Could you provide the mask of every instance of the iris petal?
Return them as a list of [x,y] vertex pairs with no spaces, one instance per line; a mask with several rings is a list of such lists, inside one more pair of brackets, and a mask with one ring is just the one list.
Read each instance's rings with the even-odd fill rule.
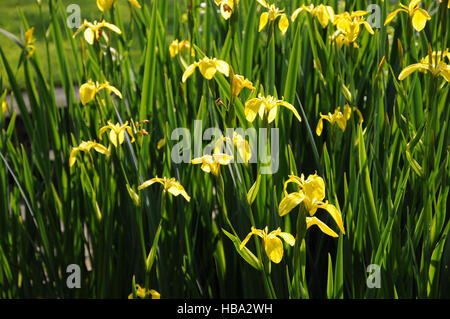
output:
[[269,16],[268,12],[265,12],[261,14],[260,19],[258,31],[260,32],[263,28],[267,25]]
[[279,263],[282,259],[283,255],[283,246],[282,241],[278,238],[274,236],[267,236],[264,241],[264,245],[265,251],[270,260],[275,263]]
[[307,229],[314,225],[318,226],[321,231],[326,234],[332,237],[338,237],[338,235],[331,229],[325,224],[317,218],[315,217],[306,217],[307,227]]
[[283,216],[287,214],[304,200],[305,196],[303,194],[296,192],[289,194],[285,197],[282,200],[279,205],[279,216]]

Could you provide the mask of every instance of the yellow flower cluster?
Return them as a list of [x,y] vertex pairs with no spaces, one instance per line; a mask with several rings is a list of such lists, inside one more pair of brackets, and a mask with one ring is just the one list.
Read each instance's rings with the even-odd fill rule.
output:
[[[332,237],[338,237],[337,233],[315,215],[318,210],[326,211],[333,219],[341,233],[345,235],[344,224],[341,213],[337,207],[325,200],[325,181],[316,174],[306,177],[302,173],[301,176],[289,175],[283,186],[283,197],[278,207],[279,216],[284,216],[300,205],[305,215],[306,230],[315,225],[325,234]],[[331,6],[321,4],[316,6],[312,4],[301,6],[292,13],[291,21],[295,22],[300,15],[305,12],[318,21],[322,28],[327,28],[330,24],[336,28],[330,39],[340,49],[344,46],[358,47],[358,40],[364,29],[372,35],[376,33],[365,19],[368,11],[355,11],[336,14]],[[243,89],[256,90],[252,82],[241,75],[234,73],[232,67],[224,60],[205,56],[191,64],[184,71],[181,81],[185,83],[195,72],[197,68],[205,79],[212,80],[218,73],[230,78],[230,94],[231,100],[237,98]],[[215,142],[213,154],[191,159],[191,164],[201,165],[201,170],[221,179],[221,166],[232,164],[233,158],[224,151],[224,147],[237,147],[239,156],[247,163],[252,155],[248,142],[240,135],[235,132],[232,138],[222,136]],[[275,96],[255,94],[245,102],[244,112],[245,118],[250,123],[254,122],[257,116],[267,125],[275,121],[279,105],[287,108],[300,123],[302,120],[296,108],[288,102]],[[260,230],[252,225],[251,230],[240,244],[239,249],[244,249],[251,237],[261,237],[265,253],[271,262],[280,263],[284,254],[283,241],[291,246],[295,245],[296,239],[293,235],[278,228],[269,232],[269,227]],[[431,52],[418,63],[404,68],[399,75],[399,80],[403,80],[414,71],[431,73],[435,77],[442,76],[446,81],[450,81],[450,66],[445,62],[450,59],[449,49],[443,51]],[[282,34],[286,34],[289,27],[289,21],[284,9],[280,9],[264,0],[256,0],[264,9],[259,19],[258,33],[269,25],[271,31],[277,25]],[[358,114],[360,125],[364,120],[358,108],[346,104],[343,108],[339,107],[325,115],[321,113],[316,128],[316,135],[321,136],[323,129],[323,121],[327,121],[332,125],[336,125],[344,132],[353,112]],[[399,12],[407,12],[416,31],[424,30],[427,21],[431,19],[428,13],[420,7],[420,0],[412,0],[408,7],[400,3],[400,8],[389,14],[384,25],[389,24]],[[115,33],[121,34],[121,30],[116,26],[105,21],[91,23],[85,20],[82,26],[75,32],[74,37],[84,30],[84,39],[92,45],[107,35],[101,29],[106,28]],[[123,124],[109,122],[99,130],[99,140],[108,131],[109,142],[117,148],[125,142],[125,131],[131,138],[131,143],[135,141],[133,130],[127,121]],[[176,197],[180,195],[189,203],[191,198],[180,182],[174,178],[156,176],[138,185],[140,191],[156,183],[163,185],[163,195],[167,192]],[[97,93],[104,89],[122,98],[121,92],[107,81],[101,84],[90,80],[80,86],[79,94],[81,103],[85,105],[94,100]],[[74,166],[79,150],[90,155],[91,148],[101,154],[109,156],[111,149],[94,141],[84,141],[72,149],[69,160],[70,167]],[[238,7],[240,0],[214,0],[224,20],[229,20]],[[173,58],[185,49],[195,56],[192,44],[188,41],[175,39],[169,46],[170,57]],[[137,296],[141,298],[160,298],[159,293],[136,286]],[[102,12],[111,9],[116,0],[97,0],[97,6]],[[31,56],[34,50],[31,27],[26,33],[27,47]],[[289,184],[295,184],[297,190],[291,193],[287,191]],[[162,139],[157,144],[158,150],[164,146],[166,140]],[[138,2],[129,0],[131,4],[140,7]]]
[[[291,110],[300,123],[301,122],[301,118],[294,106],[283,100],[279,100],[272,96],[263,97],[260,93],[258,97],[248,100],[245,105],[245,117],[249,122],[253,122],[257,114],[262,119],[266,118],[268,123],[273,122],[277,114],[278,106],[283,106]],[[206,57],[201,60],[189,66],[185,71],[182,78],[182,82],[185,82],[194,72],[197,67],[198,67],[201,73],[206,79],[211,80],[218,71],[228,77],[230,71],[230,67],[227,62],[215,58],[211,59]],[[233,98],[237,97],[243,88],[254,89],[252,82],[240,75],[234,75],[231,87],[231,94]]]
[[[110,141],[117,149],[118,145],[123,144],[125,136],[125,130],[132,138],[131,142],[135,142],[135,139],[131,128],[126,121],[122,126],[120,123],[112,124],[109,120],[107,125],[101,128],[99,132],[100,140],[102,140],[102,135],[106,130],[110,129],[109,138]],[[105,147],[105,146],[94,141],[84,141],[77,147],[73,147],[69,159],[69,166],[71,167],[75,164],[76,160],[76,156],[79,151],[82,151],[90,154],[90,150],[93,148],[98,152],[105,155],[110,155],[110,150]]]
[[[79,89],[79,96],[81,104],[85,105],[94,100],[97,93],[104,89],[109,93],[113,93],[122,100],[122,94],[117,88],[113,86],[107,81],[102,82],[104,83],[95,82],[91,79],[81,85]],[[91,23],[86,20],[74,34],[73,37],[76,37],[80,32],[84,30],[84,37],[87,42],[92,45],[102,37],[102,28],[104,27],[120,35],[122,31],[116,26],[105,21]],[[131,142],[134,142],[135,140],[132,128],[128,124],[128,120],[123,124],[118,123],[114,124],[108,121],[108,125],[101,127],[99,131],[100,140],[102,140],[103,133],[110,129],[108,136],[111,143],[116,148],[124,142],[125,138],[125,131],[127,131],[131,138]],[[99,153],[109,156],[111,151],[103,145],[94,141],[82,141],[78,146],[72,148],[69,159],[69,166],[71,167],[75,164],[77,154],[80,150],[86,153],[91,157],[90,150],[93,149]],[[115,0],[97,0],[97,6],[102,12],[110,9],[114,4]],[[31,38],[33,31],[31,28],[27,34],[27,39]],[[129,2],[140,7],[138,2],[134,1]]]
[[350,13],[346,12],[343,13],[334,17],[333,24],[336,26],[337,30],[332,36],[331,38],[341,49],[343,45],[350,46],[351,43],[355,48],[359,48],[357,42],[358,38],[361,33],[361,25],[363,25],[368,32],[373,35],[374,31],[367,21],[364,20],[364,15],[369,13],[365,11],[355,11]]
[[[345,231],[341,214],[338,209],[327,201],[323,201],[325,197],[325,185],[323,179],[316,174],[307,176],[309,177],[305,180],[303,173],[300,178],[292,174],[283,186],[284,197],[280,203],[278,208],[280,217],[290,213],[296,206],[302,204],[302,208],[307,212],[308,216],[305,217],[306,229],[308,229],[315,224],[323,233],[332,237],[339,237],[334,231],[319,219],[314,216],[318,209],[326,210],[336,223],[343,235]],[[269,260],[275,263],[279,263],[282,259],[283,255],[283,244],[280,238],[293,247],[295,243],[295,239],[290,233],[284,232],[279,228],[269,233],[267,227],[263,230],[257,229],[251,226],[251,231],[240,244],[241,251],[253,235],[261,237],[263,241],[263,247]],[[294,183],[300,188],[298,192],[288,193],[286,189],[289,183]]]

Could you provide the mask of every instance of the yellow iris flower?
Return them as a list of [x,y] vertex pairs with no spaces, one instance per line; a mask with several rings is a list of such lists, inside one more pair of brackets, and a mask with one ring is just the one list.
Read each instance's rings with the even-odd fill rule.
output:
[[227,62],[221,60],[217,60],[216,58],[211,59],[206,57],[201,60],[189,66],[185,71],[182,78],[183,83],[192,75],[197,67],[198,67],[201,73],[207,80],[211,80],[213,78],[217,71],[223,74],[227,77],[229,76],[229,66]]
[[[303,173],[300,178],[293,175],[289,175],[289,179],[285,182],[283,191],[285,196],[279,204],[279,215],[284,216],[301,203],[309,215],[306,219],[307,229],[313,225],[317,225],[321,231],[330,236],[335,237],[339,237],[336,233],[316,217],[314,215],[318,209],[323,209],[327,211],[335,221],[342,233],[345,234],[345,232],[342,219],[341,214],[334,205],[328,203],[327,201],[323,202],[325,195],[325,185],[323,179],[316,174],[310,175],[305,181]],[[298,185],[299,191],[288,194],[286,190],[288,183],[294,183]]]
[[71,167],[75,164],[76,160],[77,153],[80,151],[91,154],[89,153],[92,148],[99,153],[109,156],[110,152],[109,151],[105,146],[94,141],[82,141],[78,147],[76,147],[72,148],[69,159],[69,166]]
[[236,146],[239,155],[242,160],[247,163],[250,159],[252,155],[252,154],[248,141],[246,140],[240,135],[236,132],[233,132],[233,141],[228,137],[221,136],[216,142],[214,146],[214,154],[223,154],[224,149],[224,143],[229,143],[227,144],[232,145]]
[[265,8],[269,10],[268,11],[261,14],[260,18],[259,27],[258,31],[260,32],[266,26],[269,21],[274,22],[279,16],[280,18],[278,24],[278,26],[283,35],[285,34],[289,26],[289,21],[287,17],[284,13],[284,9],[281,10],[275,7],[275,5],[270,5],[264,0],[256,0],[257,2]]
[[333,8],[330,6],[326,6],[322,4],[321,4],[316,7],[312,4],[308,6],[304,5],[293,12],[291,17],[291,21],[294,22],[300,13],[305,11],[309,13],[313,16],[317,18],[322,27],[322,28],[326,28],[328,26],[329,22],[333,22],[335,14]]
[[233,159],[233,157],[229,155],[220,153],[215,153],[212,155],[205,155],[201,157],[190,160],[192,164],[202,164],[201,167],[202,170],[207,173],[211,173],[217,177],[220,173],[220,166],[223,165],[228,165]]
[[231,87],[231,95],[235,98],[239,95],[243,88],[247,88],[252,90],[256,89],[253,86],[252,82],[245,78],[241,75],[234,75]]
[[99,10],[103,12],[109,10],[114,4],[116,0],[97,0],[97,6]]
[[239,4],[239,0],[214,0],[215,4],[220,7],[220,11],[222,16],[225,20],[228,20],[231,16],[234,10],[238,5]]
[[365,11],[355,11],[351,13],[345,12],[339,15],[336,15],[333,22],[336,26],[337,30],[330,38],[338,44],[339,50],[344,45],[348,46],[352,43],[355,48],[359,47],[356,42],[361,32],[361,25],[363,25],[368,32],[373,35],[374,31],[368,22],[364,20],[364,15],[369,13]]
[[283,100],[278,100],[272,96],[263,97],[260,93],[257,98],[250,99],[246,102],[244,111],[246,119],[250,122],[253,122],[258,113],[262,120],[266,115],[268,123],[271,123],[275,119],[277,112],[278,106],[283,106],[291,110],[300,123],[301,122],[301,118],[294,106],[287,102]]
[[128,121],[127,121],[122,125],[120,125],[120,123],[115,124],[115,125],[108,121],[108,125],[102,127],[99,131],[100,140],[102,139],[102,135],[106,130],[110,129],[109,135],[109,139],[112,144],[116,147],[119,145],[123,144],[125,136],[125,129],[131,137],[132,138],[131,142],[132,144],[135,140],[131,127],[128,125]]
[[29,59],[34,53],[36,48],[34,44],[34,43],[36,40],[33,36],[34,31],[34,27],[30,27],[25,33],[25,41],[26,39],[25,47],[28,51],[27,59]]
[[174,178],[165,178],[167,177],[160,178],[156,176],[156,177],[153,178],[146,181],[138,187],[138,190],[141,190],[150,186],[155,183],[159,183],[163,185],[164,187],[164,192],[168,192],[175,196],[181,195],[185,198],[187,202],[190,202],[191,197],[189,196],[181,184]]
[[269,233],[268,232],[268,226],[263,230],[257,229],[251,226],[251,231],[241,243],[239,248],[242,250],[253,234],[254,235],[261,237],[263,241],[263,246],[266,253],[268,257],[271,261],[275,263],[279,263],[282,259],[284,251],[282,241],[279,239],[281,238],[292,247],[295,243],[295,238],[290,234],[286,232],[281,232],[281,229],[279,228]]
[[400,3],[400,8],[394,11],[388,15],[384,24],[386,26],[389,22],[393,20],[396,15],[401,11],[408,13],[411,20],[413,26],[415,30],[419,32],[424,29],[427,21],[431,19],[431,18],[426,10],[419,8],[421,0],[412,0],[408,7]]
[[[145,299],[160,299],[160,295],[156,290],[143,288],[138,284],[136,284],[136,295],[138,298]],[[133,294],[131,293],[128,297],[128,299],[133,299]]]
[[2,114],[6,113],[7,109],[7,103],[6,101],[2,101],[2,105],[1,110],[2,110]]
[[170,44],[169,49],[169,50],[171,58],[172,58],[179,54],[183,49],[191,50],[191,55],[194,57],[195,55],[195,51],[190,49],[192,48],[191,47],[190,42],[186,40],[179,41],[176,39]]
[[108,92],[112,92],[120,98],[122,99],[122,95],[120,91],[116,88],[115,87],[110,85],[108,81],[104,83],[100,84],[98,82],[94,82],[90,79],[88,82],[81,85],[79,91],[80,101],[81,101],[83,105],[85,105],[90,102],[94,99],[96,94],[103,89],[107,89]]
[[[326,115],[320,113],[320,118],[316,128],[316,133],[319,137],[323,130],[323,120],[326,120],[333,125],[337,124],[340,129],[344,132],[346,128],[347,122],[351,118],[352,109],[347,103],[344,107],[344,112],[342,113],[339,106],[332,115],[330,112]],[[361,113],[358,108],[354,107],[353,111],[357,112],[359,119],[359,123],[363,123],[363,118]]]
[[425,73],[430,72],[434,76],[441,76],[448,82],[450,82],[450,65],[444,62],[444,59],[450,60],[450,55],[448,47],[444,52],[440,51],[435,51],[428,55],[424,58],[422,58],[420,63],[410,65],[403,69],[399,75],[399,80],[402,80],[414,72],[417,71]]
[[86,20],[85,19],[83,23],[80,27],[74,34],[73,37],[75,38],[81,31],[85,29],[84,33],[84,37],[87,42],[92,45],[93,45],[94,41],[98,41],[102,35],[103,34],[101,29],[104,27],[118,34],[122,33],[120,29],[116,26],[113,24],[109,23],[104,20],[103,21],[99,23],[95,20],[92,24]]

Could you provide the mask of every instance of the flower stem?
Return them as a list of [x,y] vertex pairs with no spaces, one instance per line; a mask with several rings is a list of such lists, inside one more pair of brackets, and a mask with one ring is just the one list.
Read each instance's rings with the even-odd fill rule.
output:
[[225,203],[224,188],[224,184],[222,176],[220,174],[216,177],[217,191],[217,199],[221,208],[222,208],[222,215],[235,236],[238,237],[238,236],[228,216],[228,214]]

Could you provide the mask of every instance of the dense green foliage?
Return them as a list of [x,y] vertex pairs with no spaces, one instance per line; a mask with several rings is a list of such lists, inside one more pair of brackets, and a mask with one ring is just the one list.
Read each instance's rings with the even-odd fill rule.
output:
[[[337,29],[331,23],[324,29],[315,17],[303,12],[293,23],[289,16],[308,0],[273,1],[289,18],[289,28],[284,36],[273,22],[258,33],[259,15],[267,10],[254,0],[241,0],[229,20],[224,20],[213,0],[179,0],[175,6],[170,1],[140,0],[140,10],[124,0],[117,0],[115,7],[104,14],[91,4],[88,21],[106,19],[123,31],[120,35],[105,29],[109,39],[89,45],[81,33],[74,38],[74,30],[67,27],[66,1],[44,0],[32,10],[48,12],[41,20],[33,19],[38,36],[35,53],[27,59],[29,50],[22,35],[4,25],[0,31],[1,96],[4,101],[6,87],[16,101],[20,115],[8,102],[8,111],[0,116],[0,298],[128,298],[134,282],[159,292],[162,298],[291,298],[450,298],[450,217],[447,213],[449,186],[449,84],[443,77],[417,71],[400,81],[397,76],[407,66],[418,62],[430,52],[448,49],[448,21],[450,13],[444,0],[421,32],[414,32],[409,15],[400,13],[387,27],[383,25],[387,15],[398,7],[387,1],[372,1],[380,7],[380,23],[372,35],[362,27],[357,47],[343,45],[341,49],[329,39]],[[174,128],[188,128],[194,141],[194,120],[202,120],[203,127],[279,128],[279,170],[271,175],[260,175],[261,163],[223,165],[219,177],[203,172],[198,164],[172,162],[170,153],[179,141],[170,139]],[[326,181],[326,199],[340,210],[346,231],[343,235],[325,210],[315,214],[339,235],[338,239],[327,236],[315,226],[302,233],[302,204],[281,218],[279,210],[284,184],[290,174],[307,176],[316,173]],[[226,61],[235,72],[250,80],[256,89],[246,89],[230,104],[230,77],[218,73],[209,82],[197,71],[183,84],[181,78],[187,66],[206,56]],[[284,244],[284,255],[280,263],[269,263],[258,236],[247,242],[248,251],[238,248],[252,226],[271,231],[278,227],[298,238],[295,247]],[[295,107],[303,121],[281,106],[274,122],[245,120],[245,103],[259,93],[283,98]],[[347,104],[362,111],[362,125],[354,112],[344,131],[325,121],[322,136],[317,136],[315,128],[321,116]],[[90,80],[109,83],[121,92],[122,99],[104,89],[87,105],[80,104],[78,87]],[[134,143],[127,132],[124,143],[116,147],[98,131],[110,121],[115,124],[128,121],[136,139]],[[189,195],[191,201],[164,191],[160,183],[138,191],[138,185],[154,177],[176,177]],[[107,147],[111,155],[79,152],[74,166],[68,165],[72,148],[94,139]],[[367,1],[330,1],[323,1],[337,13],[366,10]],[[68,289],[66,267],[71,264],[81,265],[81,289]],[[381,287],[369,289],[366,283],[370,263],[381,266]],[[168,49],[173,39],[190,41],[195,57],[187,50],[172,58]],[[54,90],[61,85],[66,104],[58,104]],[[18,15],[24,31],[32,27],[26,15]],[[437,1],[427,0],[420,5],[427,10]],[[8,52],[12,45],[18,53],[13,62]],[[289,184],[288,192],[299,190]],[[28,95],[30,111],[23,96]]]

